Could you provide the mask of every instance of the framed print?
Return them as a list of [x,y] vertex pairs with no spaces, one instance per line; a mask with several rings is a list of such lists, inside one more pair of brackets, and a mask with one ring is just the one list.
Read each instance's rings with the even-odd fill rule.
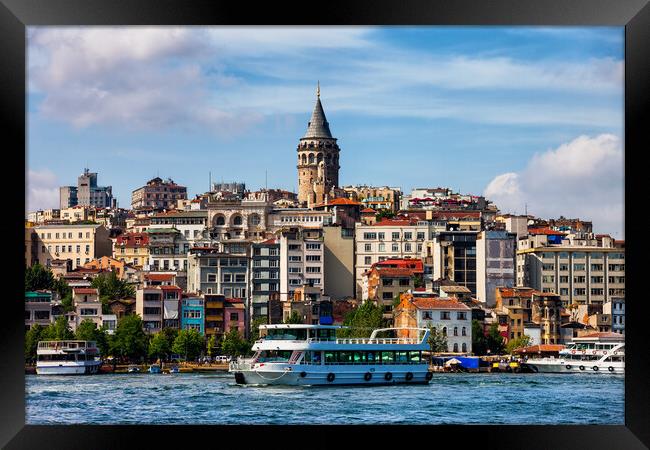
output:
[[5,164],[25,205],[23,218],[6,222],[12,246],[9,307],[2,333],[4,396],[2,444],[8,447],[119,447],[144,438],[144,445],[177,445],[195,437],[219,444],[263,445],[296,434],[298,441],[365,439],[371,444],[412,436],[426,445],[455,444],[523,448],[647,448],[650,396],[641,279],[644,231],[641,209],[643,148],[647,148],[649,7],[646,1],[498,2],[353,2],[303,6],[190,2],[4,1],[0,7],[4,64],[0,71],[6,135],[14,141]]

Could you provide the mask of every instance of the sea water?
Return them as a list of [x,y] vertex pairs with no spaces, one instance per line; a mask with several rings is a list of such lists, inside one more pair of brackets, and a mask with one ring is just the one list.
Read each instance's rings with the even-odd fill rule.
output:
[[224,373],[206,374],[105,374],[86,376],[56,376],[26,375],[26,424],[399,424],[624,424],[624,377],[619,375],[571,374],[436,373],[428,385],[404,385],[364,387],[309,387],[236,385],[233,374]]

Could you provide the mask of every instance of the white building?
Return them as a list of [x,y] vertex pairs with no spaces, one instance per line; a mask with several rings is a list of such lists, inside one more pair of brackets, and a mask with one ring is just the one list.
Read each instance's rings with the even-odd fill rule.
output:
[[279,233],[280,253],[280,301],[286,301],[293,297],[295,290],[302,286],[312,286],[322,290],[325,284],[324,261],[324,245],[322,229],[308,229],[295,228]]
[[427,221],[413,220],[387,220],[370,225],[358,223],[355,226],[355,234],[356,256],[355,273],[356,293],[357,299],[362,297],[362,275],[375,263],[393,258],[422,258],[425,242],[430,238],[431,226]]

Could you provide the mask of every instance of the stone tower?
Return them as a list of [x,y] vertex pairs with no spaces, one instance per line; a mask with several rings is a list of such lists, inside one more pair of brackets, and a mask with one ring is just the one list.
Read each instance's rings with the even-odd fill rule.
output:
[[337,144],[337,139],[332,137],[320,99],[320,88],[318,84],[316,103],[305,135],[301,138],[297,148],[298,156],[298,201],[304,206],[311,207],[316,204],[323,203],[333,188],[338,187],[339,157],[340,148]]

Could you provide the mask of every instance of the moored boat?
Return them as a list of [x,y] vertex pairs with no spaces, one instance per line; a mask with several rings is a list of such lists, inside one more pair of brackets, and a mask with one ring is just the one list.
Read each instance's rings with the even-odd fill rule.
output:
[[153,364],[151,365],[150,366],[148,370],[150,374],[160,374],[161,372],[161,366],[157,364]]
[[[260,325],[261,338],[253,346],[254,354],[252,358],[240,358],[230,363],[229,371],[235,375],[235,381],[239,384],[278,385],[368,385],[391,384],[427,384],[432,378],[428,362],[423,359],[422,352],[428,350],[428,330],[423,328],[388,328],[374,330],[369,338],[337,338],[336,332],[341,326],[288,324]],[[380,333],[396,332],[417,337],[378,337]]]
[[39,341],[37,349],[37,356],[36,373],[40,375],[70,375],[97,374],[102,363],[95,341],[67,340],[61,341]]
[[625,364],[625,344],[623,335],[616,333],[606,333],[600,332],[574,338],[565,348],[559,351],[558,357],[529,358],[521,365],[531,372],[557,373],[595,373],[624,374]]

